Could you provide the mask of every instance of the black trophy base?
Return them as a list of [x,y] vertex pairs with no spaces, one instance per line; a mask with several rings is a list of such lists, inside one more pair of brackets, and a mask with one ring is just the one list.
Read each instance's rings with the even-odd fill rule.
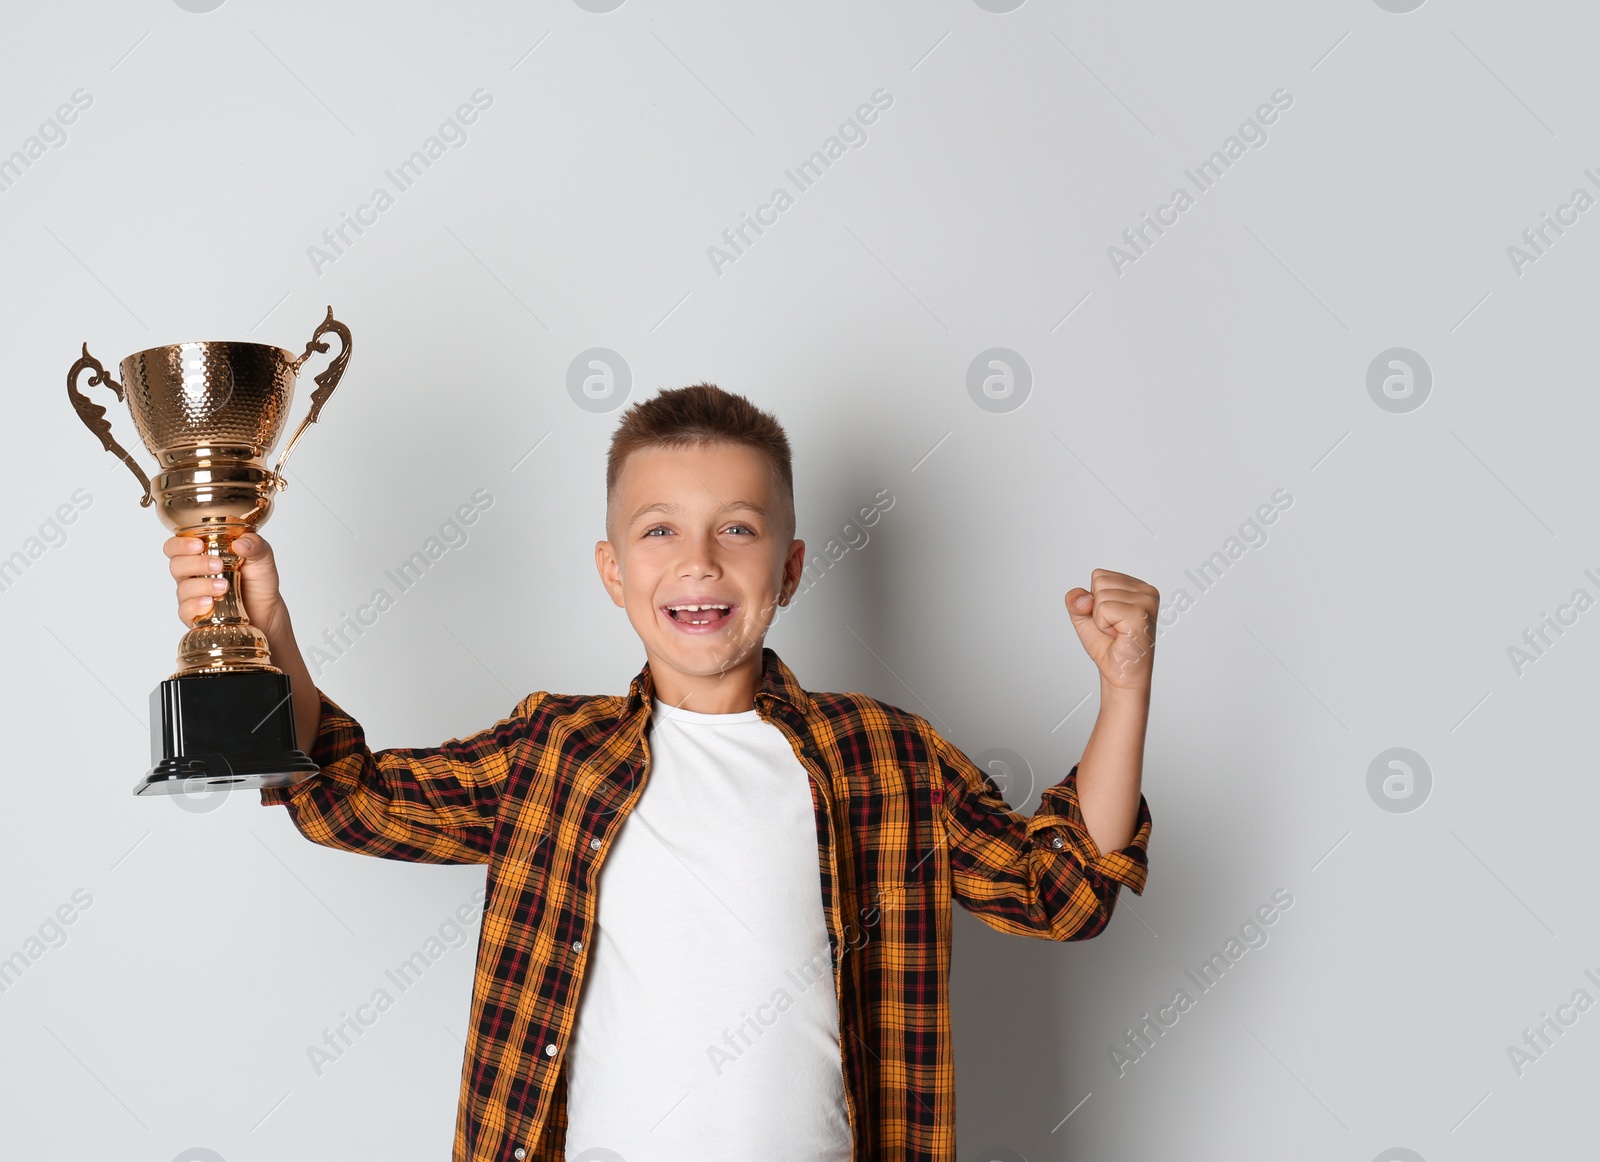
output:
[[135,795],[193,793],[215,787],[238,789],[291,786],[320,771],[319,766],[297,748],[291,687],[287,674],[264,671],[238,671],[167,678],[150,695],[152,767],[133,789]]

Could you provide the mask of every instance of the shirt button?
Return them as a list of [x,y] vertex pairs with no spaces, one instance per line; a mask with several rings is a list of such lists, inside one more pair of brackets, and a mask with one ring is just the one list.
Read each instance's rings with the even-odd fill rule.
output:
[[591,849],[598,850],[601,846],[601,841],[598,837],[591,839],[590,844]]
[[521,1147],[517,1147],[513,1152],[513,1158],[519,1160],[519,1162],[526,1157],[526,1153],[525,1149]]
[[1065,845],[1063,838],[1059,836],[1056,836],[1051,838],[1051,845],[1054,849],[1059,850],[1063,849]]
[[548,1043],[545,1048],[545,1054],[548,1056],[554,1056],[558,1050],[554,1043]]
[[571,946],[574,952],[581,952],[583,947],[581,939],[580,941],[574,941]]

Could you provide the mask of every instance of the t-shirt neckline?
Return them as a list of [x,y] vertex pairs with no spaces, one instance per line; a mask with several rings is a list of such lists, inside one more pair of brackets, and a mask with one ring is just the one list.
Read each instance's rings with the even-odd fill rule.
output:
[[702,713],[668,705],[658,698],[652,697],[652,717],[658,717],[679,723],[695,725],[732,725],[760,721],[759,711],[754,708],[746,711],[727,713]]

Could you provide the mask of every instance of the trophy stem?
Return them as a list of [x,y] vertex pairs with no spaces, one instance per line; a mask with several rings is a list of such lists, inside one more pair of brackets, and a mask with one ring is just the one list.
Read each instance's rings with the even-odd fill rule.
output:
[[239,573],[243,562],[231,549],[233,539],[250,531],[245,525],[210,525],[178,530],[176,535],[200,537],[205,543],[205,553],[221,558],[224,567],[218,575],[227,582],[227,589],[216,597],[209,612],[198,619],[180,641],[177,670],[170,677],[240,671],[283,672],[273,664],[265,635],[250,623],[239,594]]

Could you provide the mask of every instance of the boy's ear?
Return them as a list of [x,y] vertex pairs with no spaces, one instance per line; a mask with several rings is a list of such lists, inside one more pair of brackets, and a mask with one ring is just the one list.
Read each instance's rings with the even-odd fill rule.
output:
[[789,551],[784,563],[782,582],[780,586],[780,592],[787,595],[780,600],[780,604],[787,605],[793,598],[798,589],[805,565],[805,544],[803,540],[796,539],[791,542]]
[[624,607],[621,567],[619,561],[608,540],[599,540],[595,545],[596,566],[602,582],[617,607]]

